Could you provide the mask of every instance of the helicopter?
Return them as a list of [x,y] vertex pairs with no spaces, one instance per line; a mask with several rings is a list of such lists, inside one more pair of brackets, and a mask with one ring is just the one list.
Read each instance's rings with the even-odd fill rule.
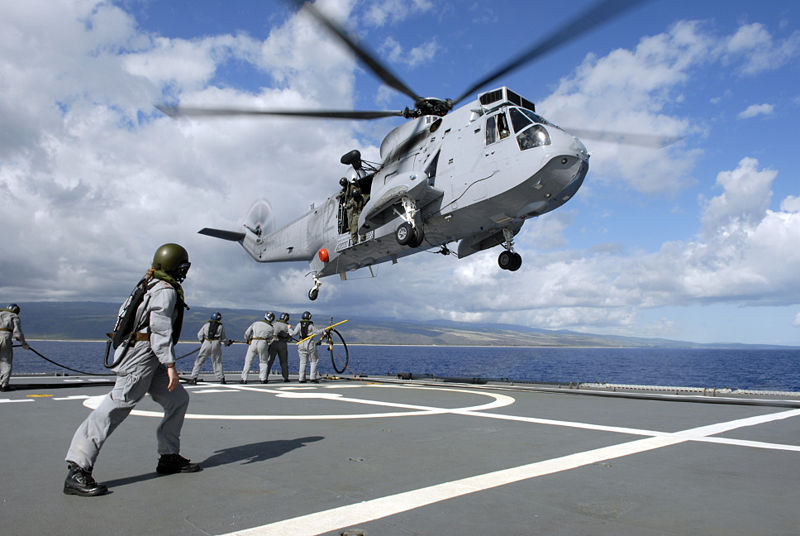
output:
[[[342,28],[310,3],[302,7],[345,44],[385,84],[413,99],[414,109],[366,111],[332,110],[268,110],[229,108],[200,108],[158,105],[159,110],[172,117],[215,116],[279,116],[366,120],[399,116],[408,120],[388,133],[380,144],[380,163],[367,162],[356,148],[341,157],[340,162],[347,167],[346,176],[340,179],[340,190],[292,222],[274,231],[256,220],[239,231],[203,227],[198,233],[238,243],[256,262],[308,262],[313,284],[307,297],[316,301],[323,277],[339,274],[344,281],[350,271],[371,267],[434,248],[444,255],[455,254],[459,259],[496,246],[503,246],[496,260],[501,270],[516,271],[522,266],[522,257],[515,251],[514,238],[528,220],[557,209],[572,198],[581,186],[589,169],[589,152],[576,134],[603,139],[609,134],[561,128],[535,112],[535,103],[504,86],[478,93],[472,101],[465,100],[497,79],[624,12],[642,0],[602,0],[467,89],[456,99],[423,98],[413,91]],[[631,137],[649,144],[652,136]],[[656,146],[672,142],[656,140]],[[457,243],[453,252],[447,244]]]

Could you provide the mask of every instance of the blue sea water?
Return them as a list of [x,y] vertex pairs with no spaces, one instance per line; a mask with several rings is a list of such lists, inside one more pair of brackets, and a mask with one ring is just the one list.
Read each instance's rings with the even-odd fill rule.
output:
[[[402,372],[443,377],[478,378],[551,383],[591,382],[747,389],[800,391],[800,349],[692,349],[638,348],[550,348],[350,345],[350,365],[344,375],[395,375]],[[105,342],[31,341],[32,347],[43,355],[68,367],[91,373],[106,373],[103,363]],[[14,353],[14,374],[39,373],[72,373],[45,361],[32,352],[17,348]],[[241,372],[246,350],[246,345],[236,344],[223,350],[224,369],[229,372]],[[323,348],[320,354],[320,370],[322,374],[334,372]],[[179,370],[190,372],[197,353],[179,360]],[[179,343],[175,353],[180,356],[198,348],[197,344]],[[296,349],[290,345],[289,360],[291,371],[297,373],[298,361]],[[210,360],[205,363],[204,372],[211,373]]]

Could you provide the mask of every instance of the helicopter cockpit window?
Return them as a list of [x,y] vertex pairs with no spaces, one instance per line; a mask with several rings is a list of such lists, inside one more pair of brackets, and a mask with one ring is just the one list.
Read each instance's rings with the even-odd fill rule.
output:
[[487,118],[486,125],[486,145],[492,144],[500,139],[504,139],[510,135],[510,132],[507,119],[504,113],[501,113]]
[[551,125],[551,123],[542,117],[535,113],[531,111],[526,109],[522,109],[521,111],[532,120],[537,123],[548,125]]
[[496,116],[492,116],[487,118],[486,125],[486,132],[485,137],[486,145],[489,145],[493,143],[497,140],[496,123]]
[[524,114],[517,108],[510,108],[510,116],[512,124],[514,131],[518,133],[532,123],[532,120]]
[[504,113],[502,113],[497,116],[497,126],[500,139],[503,139],[509,136],[510,132],[507,119]]

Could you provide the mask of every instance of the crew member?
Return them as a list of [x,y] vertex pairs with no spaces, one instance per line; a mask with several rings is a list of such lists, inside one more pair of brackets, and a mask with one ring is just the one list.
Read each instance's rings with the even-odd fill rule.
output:
[[20,309],[17,304],[11,304],[6,308],[0,310],[0,391],[4,392],[9,390],[9,382],[12,371],[13,355],[13,339],[16,338],[26,350],[30,348],[25,339],[21,327],[19,316]]
[[92,473],[101,448],[108,437],[147,393],[164,408],[164,415],[157,429],[157,450],[160,455],[156,470],[160,474],[188,473],[200,470],[199,464],[193,463],[180,455],[180,434],[190,397],[182,385],[175,367],[175,345],[179,339],[185,305],[181,283],[185,278],[190,266],[187,252],[181,245],[171,243],[163,245],[156,250],[151,268],[148,272],[147,293],[137,310],[136,343],[131,350],[124,345],[118,346],[115,356],[117,380],[112,390],[76,430],[66,457],[68,472],[64,485],[64,493],[82,496],[104,495],[109,489],[94,480]]
[[309,378],[312,383],[319,383],[319,375],[317,371],[319,357],[318,354],[319,339],[316,339],[317,335],[324,333],[325,329],[315,329],[313,322],[311,320],[312,315],[309,311],[305,311],[302,315],[301,321],[295,327],[290,334],[299,340],[298,346],[299,364],[299,383],[306,383],[306,367],[308,362],[310,362],[310,371]]
[[221,321],[222,317],[221,313],[217,312],[212,315],[210,320],[203,325],[197,334],[198,341],[201,342],[201,348],[195,361],[189,382],[196,385],[198,376],[202,366],[208,357],[211,356],[213,371],[218,382],[225,384],[225,380],[222,361],[222,344],[226,337],[224,327]]
[[353,245],[357,244],[359,239],[358,232],[358,222],[361,211],[365,204],[365,199],[361,192],[360,188],[357,182],[354,181],[351,186],[350,190],[350,194],[345,206],[351,239],[351,244]]
[[274,331],[272,323],[275,318],[274,313],[268,311],[264,316],[264,320],[259,320],[250,325],[245,332],[244,337],[249,346],[245,357],[245,361],[240,382],[242,384],[246,384],[253,357],[257,355],[259,364],[259,378],[262,383],[268,383],[268,370],[267,365],[269,344],[273,337]]
[[267,375],[270,373],[276,354],[279,358],[282,376],[285,382],[289,382],[288,353],[287,343],[291,338],[290,334],[291,326],[289,323],[290,314],[283,312],[278,321],[273,324],[274,332],[273,339],[269,346],[269,357],[267,365]]

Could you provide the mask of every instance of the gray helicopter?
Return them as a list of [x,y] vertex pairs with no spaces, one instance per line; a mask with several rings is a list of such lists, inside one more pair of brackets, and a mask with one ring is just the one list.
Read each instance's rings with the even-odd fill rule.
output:
[[[287,116],[361,120],[398,116],[409,120],[387,134],[380,147],[381,164],[363,161],[358,150],[350,151],[339,160],[348,167],[347,176],[340,180],[341,190],[288,225],[269,232],[259,224],[245,225],[242,231],[203,228],[199,233],[239,243],[258,262],[308,262],[314,283],[307,297],[317,299],[322,277],[338,274],[344,280],[348,272],[387,262],[432,248],[462,258],[501,244],[498,265],[503,270],[517,271],[523,260],[514,248],[514,238],[527,220],[557,209],[576,194],[588,171],[589,154],[574,129],[564,130],[536,113],[534,103],[505,86],[477,94],[477,99],[461,104],[466,98],[509,72],[619,15],[640,0],[603,0],[475,84],[454,100],[419,97],[340,27],[308,3],[303,7],[351,49],[383,82],[413,99],[416,107],[399,111],[265,110],[222,108],[157,107],[170,116],[221,116],[244,115]],[[646,136],[626,136],[628,142],[661,145],[672,142]],[[583,137],[607,137],[608,133],[584,132]],[[454,252],[447,246],[457,242]]]

